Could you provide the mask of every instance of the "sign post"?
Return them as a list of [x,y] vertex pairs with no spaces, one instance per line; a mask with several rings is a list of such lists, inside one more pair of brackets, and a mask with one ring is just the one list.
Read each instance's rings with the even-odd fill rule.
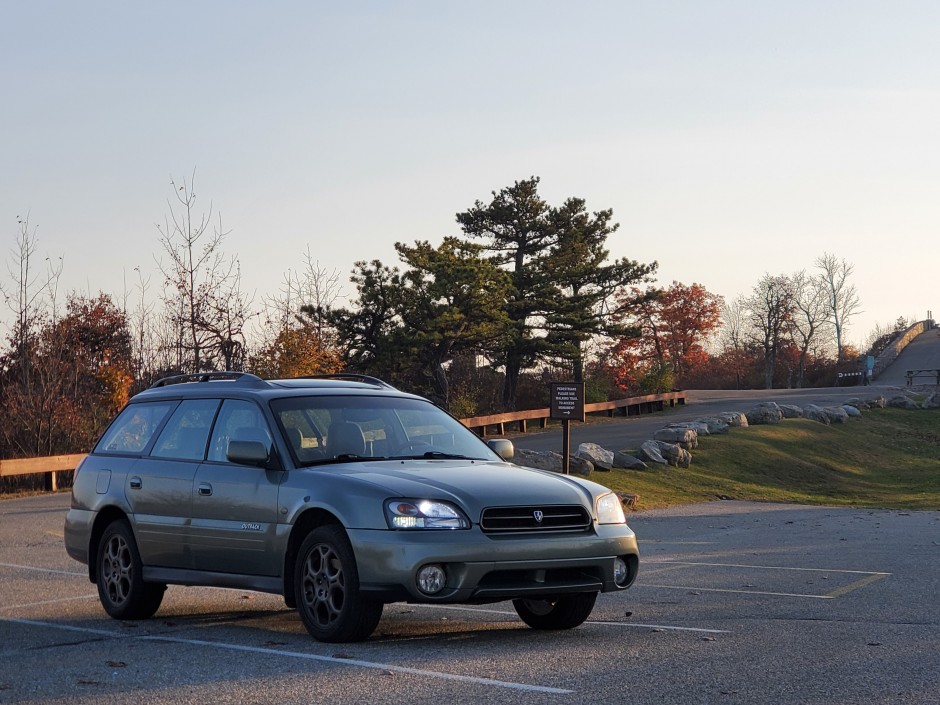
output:
[[585,421],[584,398],[584,384],[573,382],[555,382],[550,384],[550,419],[562,421],[562,466],[564,474],[570,474],[570,420]]

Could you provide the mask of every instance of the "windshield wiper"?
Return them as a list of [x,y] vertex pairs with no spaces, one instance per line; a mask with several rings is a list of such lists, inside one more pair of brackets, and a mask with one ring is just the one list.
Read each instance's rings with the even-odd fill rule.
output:
[[418,454],[406,456],[396,456],[392,459],[400,460],[411,459],[446,459],[469,460],[482,460],[482,458],[471,457],[460,454],[453,454],[440,451],[427,451],[422,454]]

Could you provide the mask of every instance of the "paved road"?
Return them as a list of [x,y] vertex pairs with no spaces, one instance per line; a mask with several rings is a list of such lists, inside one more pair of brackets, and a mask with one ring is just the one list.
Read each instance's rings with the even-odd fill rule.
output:
[[[923,333],[912,340],[902,351],[898,358],[880,374],[877,383],[888,385],[906,385],[906,379],[905,374],[907,370],[925,369],[940,369],[940,328],[934,328]],[[935,380],[923,377],[917,379],[914,383],[929,384],[934,384]]]
[[601,596],[590,621],[576,630],[542,634],[524,627],[507,603],[461,608],[390,605],[373,639],[358,645],[326,645],[310,640],[295,614],[276,597],[243,591],[172,587],[154,620],[119,623],[106,617],[80,565],[67,558],[62,546],[62,524],[69,498],[61,494],[0,502],[0,703],[48,703],[100,705],[131,703],[395,704],[408,703],[486,703],[514,705],[634,703],[638,705],[755,704],[936,705],[940,683],[940,513],[854,510],[724,502],[631,515],[643,554],[639,582],[625,593]]

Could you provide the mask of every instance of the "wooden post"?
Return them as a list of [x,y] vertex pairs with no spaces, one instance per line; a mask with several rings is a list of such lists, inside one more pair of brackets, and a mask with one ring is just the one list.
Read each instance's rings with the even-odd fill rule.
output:
[[562,446],[562,469],[564,474],[566,475],[570,474],[570,419],[566,418],[562,420],[562,437],[563,441]]

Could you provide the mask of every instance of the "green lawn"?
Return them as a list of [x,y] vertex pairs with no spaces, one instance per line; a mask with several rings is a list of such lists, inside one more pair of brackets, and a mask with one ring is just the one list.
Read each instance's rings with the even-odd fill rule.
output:
[[609,473],[595,472],[590,478],[618,491],[639,494],[638,510],[720,499],[729,499],[905,509],[940,509],[940,411],[864,410],[862,418],[830,426],[803,419],[790,419],[774,425],[733,428],[728,434],[700,437],[698,449],[692,450],[692,465],[686,469],[652,465],[649,471],[615,470]]

